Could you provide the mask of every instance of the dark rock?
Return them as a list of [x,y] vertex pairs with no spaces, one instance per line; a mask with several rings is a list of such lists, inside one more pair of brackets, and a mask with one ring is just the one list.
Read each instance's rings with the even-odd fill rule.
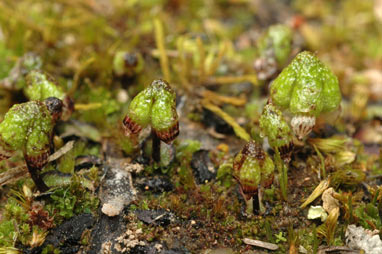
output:
[[202,117],[202,123],[207,127],[213,127],[216,132],[224,134],[233,134],[233,128],[229,125],[221,118],[209,110],[203,108]]
[[[126,224],[124,220],[122,215],[111,217],[101,214],[99,220],[93,228],[91,236],[89,246],[89,250],[85,253],[92,254],[96,254],[100,253],[103,243],[110,241],[114,247],[115,239],[118,237],[124,232],[126,231]],[[116,253],[115,251],[112,253]]]
[[85,229],[88,229],[92,227],[94,223],[94,218],[92,214],[81,214],[70,219],[64,222],[60,225],[51,231],[44,242],[44,246],[51,244],[52,245],[59,248],[62,253],[76,253],[80,246],[79,242],[83,233]]
[[191,168],[193,169],[193,173],[196,181],[199,184],[203,184],[207,181],[209,181],[213,180],[216,176],[216,170],[209,156],[209,151],[207,150],[199,150],[193,154],[191,162]]
[[138,188],[142,190],[143,191],[150,191],[154,193],[161,193],[166,191],[171,191],[175,188],[174,187],[170,180],[168,176],[156,176],[152,177],[148,177],[137,179],[136,182],[138,186]]
[[136,210],[135,213],[137,215],[138,219],[145,223],[150,225],[161,226],[167,226],[172,222],[176,221],[175,215],[163,209],[159,209],[161,210]]

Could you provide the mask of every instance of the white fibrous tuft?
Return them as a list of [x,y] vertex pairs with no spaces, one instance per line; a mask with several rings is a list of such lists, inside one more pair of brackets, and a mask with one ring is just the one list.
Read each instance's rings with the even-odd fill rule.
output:
[[299,140],[301,140],[310,133],[315,125],[316,121],[316,119],[314,116],[298,115],[296,116],[294,116],[291,121],[291,124],[293,131]]

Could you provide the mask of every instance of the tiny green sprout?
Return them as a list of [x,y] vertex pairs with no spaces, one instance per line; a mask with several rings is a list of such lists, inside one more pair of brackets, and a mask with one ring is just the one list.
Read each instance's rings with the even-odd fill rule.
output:
[[280,153],[281,158],[287,163],[290,161],[292,149],[293,149],[293,134],[291,129],[288,124],[284,119],[281,111],[275,107],[272,103],[268,102],[264,108],[262,114],[260,118],[260,123],[261,135],[266,136],[271,147],[276,150],[277,149]]
[[127,114],[122,122],[125,130],[126,136],[130,136],[132,134],[138,134],[141,130],[149,125],[151,125],[154,138],[153,141],[153,154],[154,160],[159,161],[159,160],[154,153],[157,153],[159,149],[159,140],[163,141],[168,144],[172,142],[179,134],[179,127],[178,116],[176,110],[176,95],[167,82],[163,80],[154,80],[150,86],[138,94],[130,103]]
[[249,141],[243,148],[239,153],[235,156],[233,164],[233,174],[234,178],[238,181],[240,187],[240,191],[243,197],[247,200],[251,199],[258,191],[259,186],[266,188],[272,184],[274,176],[274,164],[272,160],[268,154],[261,148],[261,146],[253,141]]
[[43,101],[32,101],[15,105],[7,112],[3,120],[0,124],[0,161],[9,158],[18,150],[22,150],[29,172],[37,187],[41,191],[46,191],[48,188],[42,179],[38,172],[48,163],[48,158],[50,154],[52,147],[53,130],[56,122],[61,116],[63,104],[61,100],[54,97],[50,97]]
[[274,104],[282,109],[289,110],[293,115],[291,122],[292,129],[299,139],[302,139],[309,134],[315,125],[317,117],[324,113],[332,112],[338,108],[341,101],[341,94],[337,78],[328,67],[323,64],[315,55],[306,51],[298,54],[295,58],[281,73],[271,84],[271,99]]
[[50,97],[55,97],[63,101],[63,112],[61,118],[65,120],[69,119],[74,110],[74,104],[71,98],[67,95],[65,93],[54,78],[49,74],[39,70],[32,70],[27,74],[26,79],[26,86],[24,89],[25,94],[29,100],[38,100],[42,101]]
[[258,72],[260,79],[266,79],[272,76],[276,72],[278,68],[282,68],[287,62],[291,53],[292,49],[292,43],[293,35],[292,31],[288,26],[280,24],[269,26],[266,32],[262,35],[258,41],[257,46],[258,53],[259,57],[255,62],[255,68]]
[[141,55],[136,53],[132,53],[125,51],[119,51],[114,55],[113,64],[113,70],[116,76],[120,77],[124,76],[128,77],[132,77],[138,73],[143,69],[143,60]]

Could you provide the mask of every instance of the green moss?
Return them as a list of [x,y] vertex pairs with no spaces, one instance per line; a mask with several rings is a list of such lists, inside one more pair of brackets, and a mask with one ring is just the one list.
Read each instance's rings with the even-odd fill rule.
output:
[[52,202],[48,203],[46,207],[50,214],[55,214],[55,221],[59,223],[66,219],[73,217],[75,215],[83,213],[91,213],[96,211],[99,204],[99,200],[94,193],[93,193],[88,189],[86,189],[86,181],[84,180],[84,176],[73,175],[70,185],[65,187],[60,187],[53,191],[54,192],[50,195]]

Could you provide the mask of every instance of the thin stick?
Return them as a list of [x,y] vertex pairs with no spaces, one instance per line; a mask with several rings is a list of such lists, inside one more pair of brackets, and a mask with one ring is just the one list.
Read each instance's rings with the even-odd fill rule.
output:
[[202,41],[200,37],[197,37],[196,41],[197,43],[199,54],[199,84],[203,82],[205,78],[206,71],[205,70],[205,57],[206,59],[205,49]]
[[163,74],[165,80],[170,83],[171,82],[170,75],[168,58],[165,47],[164,35],[162,22],[158,19],[154,19],[154,25],[155,35],[156,45],[159,50],[160,54],[160,63]]
[[202,101],[202,106],[207,109],[218,115],[220,117],[226,122],[230,125],[231,125],[234,130],[235,134],[239,137],[246,141],[248,141],[250,140],[250,136],[246,131],[245,129],[241,127],[238,123],[236,123],[235,119],[225,112],[218,107],[209,102],[205,100]]

